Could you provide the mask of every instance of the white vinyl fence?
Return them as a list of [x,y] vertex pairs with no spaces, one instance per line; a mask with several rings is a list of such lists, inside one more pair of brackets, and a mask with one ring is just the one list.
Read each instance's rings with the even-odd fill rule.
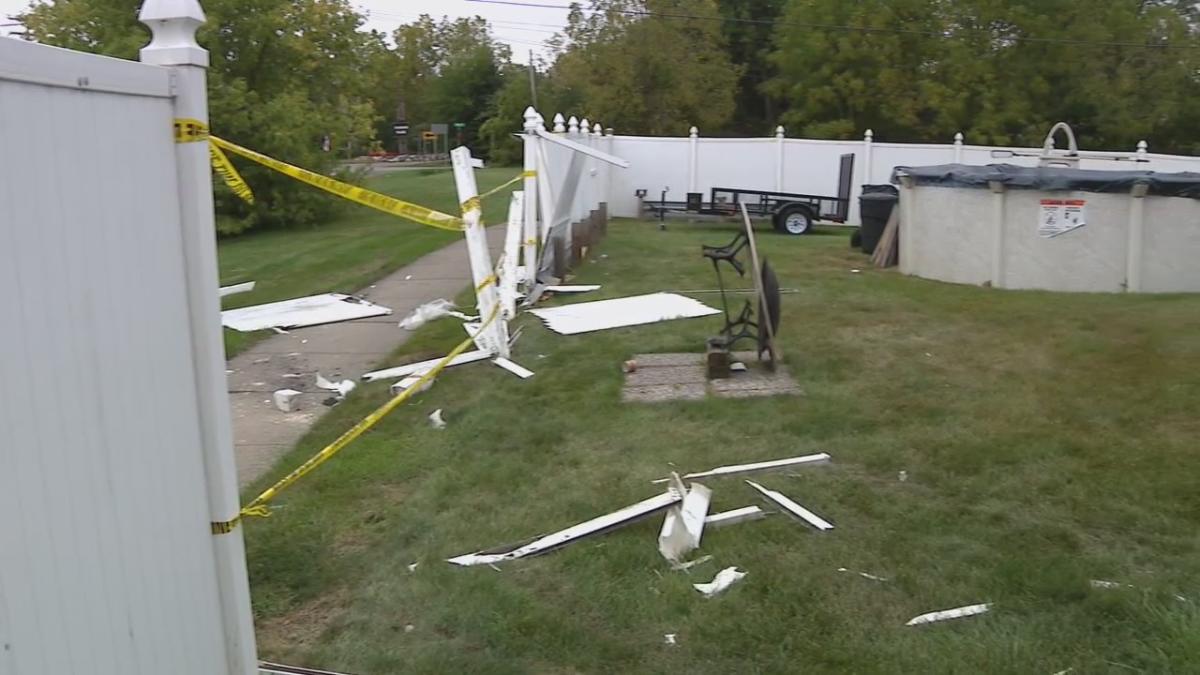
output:
[[220,328],[210,176],[206,142],[175,143],[172,123],[179,117],[206,122],[205,75],[207,55],[192,39],[204,17],[195,1],[147,0],[140,17],[156,34],[138,64],[0,37],[0,383],[0,668],[3,675],[181,673],[200,675],[254,673],[256,664],[241,528],[215,535],[211,523],[231,520],[239,512]]
[[[563,126],[561,114],[557,116],[554,131],[593,145],[630,162],[627,170],[615,170],[607,166],[594,166],[590,177],[591,197],[585,203],[606,202],[610,216],[638,217],[637,190],[646,190],[646,200],[658,201],[665,187],[668,201],[683,201],[687,192],[707,193],[714,187],[736,188],[837,196],[840,156],[853,153],[855,158],[848,223],[858,224],[858,201],[862,185],[889,183],[893,167],[961,163],[982,165],[996,163],[1036,166],[1041,148],[1015,148],[995,146],[967,145],[961,132],[950,143],[938,144],[877,142],[869,129],[861,141],[846,141],[786,138],[784,127],[778,127],[773,138],[704,138],[694,126],[687,137],[616,136],[610,128],[602,135],[599,123],[589,133],[586,124]],[[1081,152],[1080,169],[1137,169],[1167,172],[1200,171],[1200,157],[1148,153],[1145,140],[1134,151],[1104,152]],[[1027,156],[997,157],[992,153],[1011,151]]]

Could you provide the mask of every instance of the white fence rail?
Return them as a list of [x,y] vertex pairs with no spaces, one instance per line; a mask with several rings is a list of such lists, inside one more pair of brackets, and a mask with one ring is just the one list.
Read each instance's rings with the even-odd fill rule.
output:
[[[774,136],[765,138],[705,138],[694,126],[685,137],[655,137],[614,135],[610,128],[601,136],[599,123],[589,133],[584,125],[564,124],[562,114],[556,115],[554,131],[590,144],[629,161],[630,169],[615,172],[611,167],[592,164],[584,180],[589,189],[581,192],[579,208],[605,201],[611,216],[638,217],[639,201],[634,192],[645,189],[648,199],[657,201],[665,188],[668,201],[683,201],[687,192],[708,193],[714,186],[834,196],[838,194],[839,160],[844,153],[855,155],[848,223],[859,223],[858,200],[863,184],[889,183],[893,167],[959,163],[974,164],[1009,163],[1036,167],[1039,148],[968,145],[960,132],[949,143],[939,144],[877,142],[869,129],[861,141],[786,138],[784,127],[778,127]],[[1166,172],[1200,171],[1200,157],[1148,153],[1145,140],[1132,151],[1082,152],[1081,169],[1142,169]],[[565,159],[551,154],[549,165],[553,176],[560,181],[565,173]],[[1018,156],[997,158],[993,152],[1016,152]]]
[[148,0],[141,16],[157,35],[138,64],[0,37],[0,318],[0,378],[5,384],[0,416],[0,673],[15,675],[50,673],[253,673],[257,666],[240,528],[214,536],[211,522],[232,520],[238,509],[220,327],[210,180],[206,143],[175,143],[171,127],[177,117],[206,121],[205,54],[191,38],[204,17],[194,2]]

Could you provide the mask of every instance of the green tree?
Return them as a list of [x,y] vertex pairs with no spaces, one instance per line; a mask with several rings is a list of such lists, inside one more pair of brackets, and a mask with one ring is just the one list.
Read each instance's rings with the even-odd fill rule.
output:
[[703,129],[720,130],[732,120],[740,69],[730,61],[718,21],[654,16],[659,13],[716,16],[716,0],[593,0],[588,15],[574,2],[564,34],[563,50],[552,68],[551,77],[564,91],[563,100],[580,100],[579,112],[625,133],[682,134],[693,124]]
[[[346,0],[209,0],[204,4],[208,20],[198,33],[198,41],[209,50],[210,125],[214,134],[277,158],[321,172],[329,172],[339,154],[353,151],[372,136],[373,113],[368,63],[385,49],[380,36],[359,31],[363,19]],[[32,4],[22,17],[31,37],[41,42],[123,58],[136,58],[138,49],[149,41],[149,33],[136,19],[141,0],[59,0],[52,4]],[[314,225],[328,218],[338,201],[262,167],[237,163],[256,194],[256,204],[251,207],[217,185],[218,230],[234,234],[252,227]],[[326,137],[337,151],[326,153],[321,148]]]

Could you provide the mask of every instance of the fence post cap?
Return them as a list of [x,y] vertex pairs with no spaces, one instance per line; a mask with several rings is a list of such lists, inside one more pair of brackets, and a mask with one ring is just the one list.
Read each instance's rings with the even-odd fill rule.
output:
[[1144,140],[1140,140],[1137,144],[1137,151],[1140,153],[1145,153],[1148,149],[1148,143]]
[[776,138],[783,138],[785,133],[785,129],[782,125],[778,125],[775,130]]
[[206,18],[198,0],[145,0],[137,18],[150,29],[152,34],[151,42],[140,50],[140,60],[145,63],[167,66],[180,65],[193,65],[206,68],[209,64],[209,54],[196,41],[195,35],[198,28],[205,22]]
[[962,132],[955,132],[954,139],[954,143],[961,144],[964,140],[964,136]]
[[689,130],[689,136],[692,138],[697,138],[698,136],[698,128],[695,126],[691,126]]
[[590,129],[590,125],[589,121],[586,117],[581,120],[579,124],[580,128],[580,133],[585,135],[589,133]]
[[569,134],[577,134],[579,130],[579,126],[578,119],[572,115],[568,120],[567,125]]
[[867,129],[864,134],[864,140],[869,141],[873,140],[873,130],[871,129]]
[[615,132],[613,127],[607,127],[605,131],[606,135],[611,136],[615,135]]
[[603,132],[601,125],[599,123],[595,123],[592,130],[594,135],[601,135]]
[[565,123],[565,117],[560,113],[556,113],[553,119],[553,131],[561,133],[565,131],[566,129],[564,125]]
[[524,119],[524,130],[531,133],[539,129],[537,128],[541,123],[541,115],[538,114],[538,110],[533,109],[533,106],[529,106],[522,116]]

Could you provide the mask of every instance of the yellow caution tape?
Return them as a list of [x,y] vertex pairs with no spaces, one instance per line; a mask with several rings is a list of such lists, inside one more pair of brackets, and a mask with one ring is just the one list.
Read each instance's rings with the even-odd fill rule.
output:
[[498,281],[496,274],[491,274],[479,283],[476,287],[474,292],[478,293],[489,286],[494,284]]
[[209,147],[212,166],[215,172],[219,175],[234,194],[250,204],[254,204],[254,196],[252,191],[237,171],[227,156],[217,145],[210,143]]
[[[242,519],[248,517],[266,517],[270,515],[269,503],[282,491],[318,467],[374,426],[396,408],[422,389],[422,385],[438,375],[456,357],[472,345],[474,337],[468,337],[461,342],[431,369],[420,377],[417,381],[370,414],[283,478],[265,490],[240,511],[239,515],[233,520],[212,524],[213,534],[222,534],[233,530]],[[499,303],[478,330],[486,329],[499,315]]]
[[453,231],[462,231],[463,223],[460,218],[418,205],[407,202],[291,165],[214,136],[209,136],[210,142],[228,151],[261,164],[295,179],[354,202],[394,215],[437,228]]
[[511,179],[500,185],[480,195],[470,198],[461,204],[461,208],[464,213],[475,210],[480,210],[482,205],[482,200],[487,198],[524,179],[536,176],[536,171],[529,170],[521,172]]
[[174,138],[176,143],[196,142],[203,141],[209,138],[209,133],[207,125],[199,120],[188,118],[176,118],[174,121]]

